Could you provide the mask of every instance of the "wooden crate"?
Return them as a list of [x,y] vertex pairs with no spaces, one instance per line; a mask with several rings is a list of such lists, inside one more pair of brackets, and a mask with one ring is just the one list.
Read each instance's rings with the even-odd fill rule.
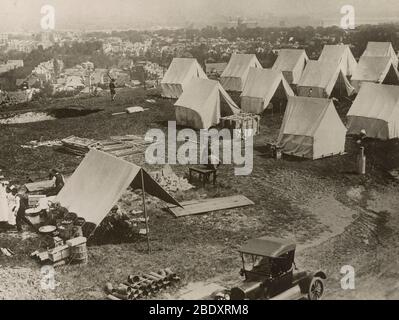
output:
[[59,246],[49,251],[49,259],[53,262],[57,262],[59,261],[67,258],[70,257],[70,249],[68,245],[62,245],[64,246]]
[[243,137],[248,136],[248,132],[244,131],[252,129],[252,137],[260,133],[260,116],[258,115],[245,113],[241,113],[230,116],[221,118],[221,127],[226,128],[232,130],[238,130],[238,134],[240,138]]

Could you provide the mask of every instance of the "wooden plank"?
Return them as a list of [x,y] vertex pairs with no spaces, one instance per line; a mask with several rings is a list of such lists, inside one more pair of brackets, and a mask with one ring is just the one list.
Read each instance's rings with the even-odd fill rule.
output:
[[143,151],[141,150],[135,150],[130,147],[129,148],[122,150],[121,150],[110,152],[109,153],[114,156],[119,157],[123,157],[129,155],[140,153]]
[[102,151],[107,152],[123,150],[125,150],[132,147],[132,146],[120,143],[119,144],[105,147],[101,149]]
[[168,209],[176,218],[180,217],[201,214],[209,212],[230,209],[246,206],[255,204],[251,200],[246,197],[242,195],[237,195],[233,196],[220,198],[206,199],[195,201],[182,202],[181,204],[183,208],[176,206],[169,206]]

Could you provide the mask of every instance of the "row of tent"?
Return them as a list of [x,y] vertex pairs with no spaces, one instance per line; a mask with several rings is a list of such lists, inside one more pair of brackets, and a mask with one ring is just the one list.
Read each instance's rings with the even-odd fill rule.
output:
[[[390,42],[369,42],[358,63],[355,59],[348,45],[325,45],[318,60],[309,60],[304,50],[298,49],[281,49],[272,69],[281,73],[289,85],[301,96],[327,98],[331,96],[334,89],[339,90],[340,95],[349,95],[359,91],[362,82],[369,82],[399,85],[398,58]],[[199,64],[195,59],[181,58],[175,58],[172,62],[161,83],[163,96],[170,98],[179,98],[188,82],[193,78],[207,79],[206,75]],[[255,86],[256,77],[250,77],[252,68],[263,69],[255,55],[251,54],[233,54],[220,78],[220,82],[225,91],[243,92],[246,86]]]
[[342,122],[331,99],[304,97],[289,97],[278,139],[277,145],[284,153],[312,159],[317,159],[343,153],[345,149],[345,141],[346,135],[358,135],[362,129],[366,131],[367,137],[384,140],[399,138],[399,86],[370,83],[364,83],[347,114],[347,128]]
[[[395,97],[399,87],[384,84],[398,84],[397,59],[391,44],[370,42],[358,64],[354,58],[348,46],[344,45],[325,46],[317,62],[309,60],[304,50],[282,49],[272,69],[263,69],[254,55],[233,55],[221,77],[220,82],[208,79],[195,59],[174,59],[162,83],[162,87],[164,96],[179,98],[175,104],[177,124],[198,129],[206,129],[219,123],[220,117],[242,112],[261,114],[269,105],[274,97],[288,102],[278,142],[284,152],[314,159],[343,152],[347,130],[340,119],[330,98],[335,89],[341,95],[350,95],[356,91],[358,95],[348,114],[348,130],[350,134],[357,134],[364,128],[370,138],[389,139],[399,137],[399,129],[395,119],[399,117],[396,111],[399,106]],[[241,109],[232,100],[227,91],[241,91]],[[364,67],[364,61],[370,61],[370,67]],[[379,78],[369,77],[374,72]],[[377,63],[387,61],[386,65]],[[384,69],[381,76],[379,69]],[[299,97],[295,97],[295,90]]]

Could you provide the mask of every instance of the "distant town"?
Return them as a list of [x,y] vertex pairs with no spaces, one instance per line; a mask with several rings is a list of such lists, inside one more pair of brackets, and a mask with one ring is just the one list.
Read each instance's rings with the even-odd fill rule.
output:
[[305,49],[310,59],[317,59],[325,44],[349,44],[355,58],[359,58],[369,40],[377,34],[379,41],[391,41],[396,52],[399,48],[399,24],[363,25],[354,30],[346,31],[336,26],[324,27],[258,27],[257,22],[239,19],[224,27],[208,26],[201,29],[188,28],[178,29],[162,29],[154,31],[139,31],[135,30],[117,31],[75,32],[71,31],[43,32],[27,34],[9,33],[0,34],[0,105],[11,105],[30,101],[36,98],[72,96],[79,94],[98,94],[108,87],[110,79],[114,78],[117,87],[131,87],[144,86],[148,88],[157,86],[174,57],[196,58],[208,75],[215,78],[219,77],[233,53],[244,53],[255,54],[265,69],[271,67],[277,58],[279,49],[286,48]]

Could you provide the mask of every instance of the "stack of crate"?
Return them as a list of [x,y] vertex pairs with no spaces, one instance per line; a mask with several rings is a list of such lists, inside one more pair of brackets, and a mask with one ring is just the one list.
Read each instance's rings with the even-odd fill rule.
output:
[[250,135],[254,136],[260,133],[260,116],[255,114],[245,113],[235,114],[230,116],[221,118],[221,124],[222,128],[226,128],[232,130],[236,130],[235,133],[237,137],[241,138]]

